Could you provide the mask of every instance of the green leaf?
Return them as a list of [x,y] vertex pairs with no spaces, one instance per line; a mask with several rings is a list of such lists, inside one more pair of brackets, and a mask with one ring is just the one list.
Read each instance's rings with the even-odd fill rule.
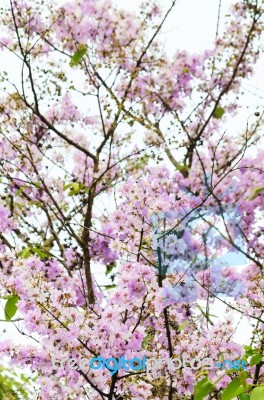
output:
[[189,321],[185,321],[180,327],[179,325],[178,331],[184,330],[184,328],[188,325]]
[[23,186],[21,187],[20,188],[15,194],[16,196],[20,196],[22,193],[24,189]]
[[263,356],[260,354],[257,354],[253,355],[250,361],[249,365],[252,366],[256,365],[257,364],[262,361]]
[[250,346],[245,345],[244,347],[245,351],[245,354],[243,358],[244,361],[247,361],[248,357],[252,356],[257,353],[258,353],[258,351],[254,349]]
[[19,210],[22,210],[24,207],[24,205],[17,202],[14,202],[14,206],[18,207]]
[[252,356],[254,353],[254,351],[252,347],[250,346],[245,345],[244,347],[245,351],[245,355],[248,356]]
[[249,375],[250,374],[246,371],[241,371],[239,375],[239,378],[241,383],[244,388],[247,388],[246,378],[247,379]]
[[255,388],[254,389],[251,394],[250,399],[251,400],[263,400],[264,398],[264,386],[260,386]]
[[152,340],[153,336],[152,335],[148,335],[143,339],[141,347],[144,349],[146,349],[147,346],[151,338]]
[[5,305],[5,317],[6,321],[10,321],[15,314],[16,314],[17,308],[16,304],[19,299],[20,298],[16,295],[12,295],[7,301]]
[[39,201],[30,201],[29,203],[36,206],[36,207],[41,208],[42,208],[42,203]]
[[38,255],[40,259],[45,259],[49,257],[50,255],[49,250],[51,249],[47,247],[29,247],[24,249],[19,253],[20,258],[25,258],[25,259],[30,257],[32,254],[36,254]]
[[27,259],[26,258],[30,257],[31,253],[31,248],[25,248],[19,253],[19,257],[23,258]]
[[66,190],[70,188],[69,196],[72,196],[78,194],[84,187],[85,186],[81,183],[75,182],[74,182],[64,185],[63,189]]
[[75,182],[70,186],[72,186],[70,192],[69,191],[69,196],[72,196],[78,194],[79,191],[81,190],[80,183]]
[[249,199],[251,201],[255,199],[258,195],[264,191],[264,187],[257,187],[259,188],[252,189],[252,191],[253,193]]
[[41,188],[41,182],[37,181],[35,183],[34,181],[34,185],[38,188]]
[[106,276],[109,275],[116,266],[116,264],[117,263],[113,262],[107,265],[105,274]]
[[222,118],[223,114],[224,116],[225,111],[222,107],[218,107],[214,110],[213,115],[216,119],[218,119]]
[[70,66],[73,67],[79,64],[79,63],[84,56],[87,52],[87,48],[88,47],[84,46],[82,47],[74,53],[75,54],[71,57]]
[[63,190],[67,190],[68,188],[72,186],[72,183],[67,183],[69,184],[65,184],[63,187]]
[[190,167],[189,167],[185,165],[181,165],[181,164],[177,162],[176,165],[176,169],[182,173],[184,177],[186,174],[187,176],[189,169],[190,171]]
[[41,248],[34,247],[30,249],[32,250],[31,251],[39,256],[40,259],[44,259],[48,258],[48,256],[47,252],[43,252]]
[[237,398],[237,396],[241,395],[242,393],[243,395],[246,390],[243,386],[240,386],[235,393],[235,398]]
[[[238,377],[229,383],[229,384],[224,390],[222,396],[222,400],[230,400],[237,396],[237,391],[241,385],[240,378]],[[243,390],[244,392],[244,387]]]
[[118,285],[112,284],[114,285],[101,285],[104,286],[106,290],[108,290],[116,287]]
[[249,395],[244,393],[245,394],[242,394],[239,396],[239,400],[250,400],[250,396]]
[[10,368],[0,365],[0,400],[28,400],[36,397],[33,394],[34,388],[33,390],[32,384],[36,379],[38,377],[27,376],[20,373],[18,371],[14,372],[14,370]]
[[203,400],[205,396],[207,396],[211,390],[214,386],[214,385],[208,378],[204,378],[196,384],[194,388],[194,400]]

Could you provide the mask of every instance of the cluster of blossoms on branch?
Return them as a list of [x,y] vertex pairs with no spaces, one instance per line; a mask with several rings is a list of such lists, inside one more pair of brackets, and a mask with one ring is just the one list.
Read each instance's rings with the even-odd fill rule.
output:
[[[0,46],[5,55],[8,50],[19,71],[20,81],[16,82],[9,71],[0,72],[0,273],[1,295],[6,301],[5,315],[28,340],[25,345],[1,339],[0,354],[9,355],[11,363],[37,373],[36,393],[39,400],[116,399],[187,399],[219,399],[230,384],[237,384],[238,394],[261,390],[264,343],[263,272],[264,151],[260,133],[263,114],[256,112],[239,133],[225,132],[225,117],[235,116],[239,107],[242,81],[251,76],[259,55],[259,40],[263,23],[263,6],[259,0],[238,1],[233,3],[222,35],[218,35],[211,48],[201,54],[178,51],[172,56],[166,55],[160,37],[167,18],[177,3],[173,0],[166,9],[152,0],[142,2],[136,13],[129,12],[111,1],[73,0],[58,5],[47,0],[11,0],[9,5],[2,5]],[[219,369],[203,370],[180,369],[174,374],[165,365],[162,377],[150,379],[144,371],[116,372],[74,369],[65,364],[54,365],[53,359],[89,359],[99,357],[154,358],[171,359],[184,352],[190,358],[243,359],[250,364],[247,370],[223,374]],[[195,265],[199,287],[199,297],[206,301],[206,308],[188,298],[180,302],[172,288],[186,285],[186,280],[172,269],[161,275],[153,240],[153,215],[176,211],[176,220],[165,227],[174,234],[167,238],[166,253],[170,259],[192,264],[198,251],[205,265]],[[225,282],[240,281],[245,291],[233,291],[234,301],[221,300],[226,304],[226,316],[218,322],[212,321],[209,311],[215,300],[216,276],[210,275],[210,267],[226,252],[233,250],[243,255],[248,262],[242,274],[235,268],[220,268],[218,283],[226,295],[229,289]],[[254,327],[251,347],[245,349],[235,341],[236,327],[232,319],[237,315],[245,316]],[[103,286],[95,273],[99,266],[104,268],[110,284]],[[198,212],[200,220],[195,227],[189,223]],[[243,239],[243,247],[235,240],[239,234]],[[213,228],[219,234],[207,236]],[[248,149],[255,151],[253,159]],[[239,214],[233,212],[234,203]]]

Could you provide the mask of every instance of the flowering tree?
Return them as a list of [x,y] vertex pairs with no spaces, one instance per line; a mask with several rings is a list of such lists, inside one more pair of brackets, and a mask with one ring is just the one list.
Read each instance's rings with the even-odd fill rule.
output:
[[[5,314],[29,340],[26,346],[7,340],[1,342],[1,354],[10,355],[13,364],[29,367],[38,374],[38,399],[230,399],[241,394],[241,399],[261,399],[263,395],[262,356],[264,347],[263,284],[263,186],[264,156],[259,133],[263,114],[256,112],[237,136],[224,130],[225,116],[234,116],[239,108],[242,81],[251,75],[259,54],[259,42],[262,26],[263,4],[257,0],[239,1],[233,4],[222,36],[218,35],[210,50],[198,55],[178,50],[172,58],[164,53],[159,34],[176,1],[172,1],[169,10],[162,9],[154,0],[144,2],[135,13],[126,11],[109,1],[73,0],[61,5],[49,1],[11,0],[1,8],[1,49],[10,51],[15,56],[20,79],[17,83],[8,72],[1,73],[0,184],[0,210],[1,296],[6,299]],[[183,351],[191,357],[220,359],[222,354],[231,359],[243,358],[251,364],[247,371],[226,371],[183,368],[173,373],[165,366],[161,374],[149,379],[144,371],[120,370],[111,375],[108,369],[72,368],[66,363],[57,364],[54,360],[102,357],[160,357],[172,359]],[[246,258],[248,265],[242,275],[231,267],[219,269],[221,291],[227,293],[234,281],[239,281],[245,291],[233,291],[234,301],[221,300],[227,306],[225,319],[217,323],[212,322],[210,308],[220,290],[213,287],[216,275],[210,273],[210,268],[224,252],[232,249]],[[206,300],[206,311],[194,300],[175,296],[177,289],[188,283],[176,268],[184,262],[195,274],[198,296]],[[236,328],[231,321],[235,313],[246,317],[254,327],[251,345],[244,349],[232,339]],[[173,264],[172,268],[158,258],[152,235],[155,214],[172,212],[175,219],[163,220],[163,252]],[[102,264],[109,279],[109,285],[102,287],[90,270]],[[248,155],[248,148],[254,149],[254,159]]]

